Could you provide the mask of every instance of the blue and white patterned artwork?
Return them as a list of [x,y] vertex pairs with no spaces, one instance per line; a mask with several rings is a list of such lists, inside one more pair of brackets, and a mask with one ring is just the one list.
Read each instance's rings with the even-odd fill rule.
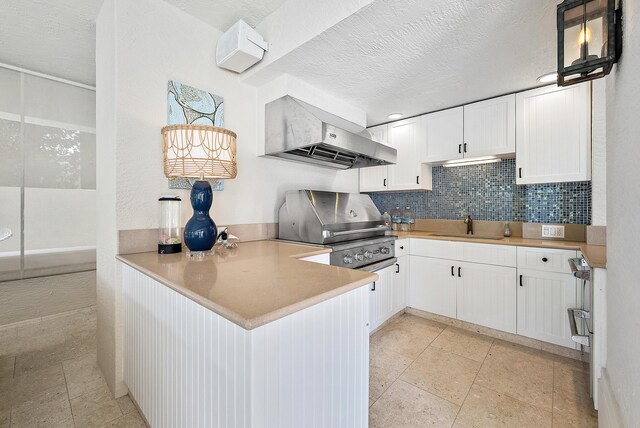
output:
[[[169,81],[167,93],[167,121],[168,125],[180,124],[197,124],[221,127],[224,127],[224,102],[222,97],[207,92],[175,81]],[[174,189],[191,189],[191,185],[188,180],[169,180],[169,188]],[[211,184],[213,191],[222,191],[224,187],[224,180],[212,180]]]

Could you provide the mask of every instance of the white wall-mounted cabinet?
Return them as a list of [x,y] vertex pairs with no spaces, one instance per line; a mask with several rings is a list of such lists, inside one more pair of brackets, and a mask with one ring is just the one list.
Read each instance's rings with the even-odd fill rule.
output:
[[394,314],[394,287],[395,265],[380,270],[376,272],[379,277],[371,286],[369,294],[370,298],[369,303],[370,307],[369,322],[369,331],[372,332],[375,330]]
[[432,186],[431,167],[422,163],[425,148],[424,121],[423,117],[416,117],[377,127],[370,128],[370,132],[381,142],[385,142],[383,139],[386,134],[386,143],[397,150],[397,163],[393,165],[360,169],[360,192],[423,190],[431,190]]
[[[377,167],[360,168],[359,173],[359,188],[360,192],[372,192],[388,190],[387,187],[388,183],[387,170],[387,166],[379,166]],[[388,145],[388,129],[387,125],[381,125],[368,129],[375,141]]]
[[430,162],[440,162],[463,158],[464,128],[464,119],[463,107],[458,107],[424,115],[425,116],[426,138],[426,146],[425,161]]
[[549,183],[562,182],[587,181],[591,179],[591,104],[590,83],[585,83],[566,87],[548,86],[516,94],[516,122],[517,148],[516,152],[517,184]]
[[516,153],[516,131],[515,127],[516,109],[516,98],[515,93],[500,97],[478,102],[464,106],[464,137],[463,150],[465,158],[469,158],[485,156],[501,156]]
[[426,137],[426,152],[424,160],[430,163],[440,163],[452,160],[485,156],[507,156],[516,152],[515,112],[516,98],[514,94],[499,97],[425,115]]

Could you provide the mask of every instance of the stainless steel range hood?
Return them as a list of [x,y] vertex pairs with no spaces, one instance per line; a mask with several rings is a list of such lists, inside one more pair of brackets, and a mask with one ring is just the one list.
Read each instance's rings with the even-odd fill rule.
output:
[[332,115],[290,96],[285,96],[265,105],[265,155],[272,156],[337,169],[360,168],[392,164],[396,162],[397,154],[396,149],[372,140],[369,132],[365,130],[358,134],[347,131],[327,122]]

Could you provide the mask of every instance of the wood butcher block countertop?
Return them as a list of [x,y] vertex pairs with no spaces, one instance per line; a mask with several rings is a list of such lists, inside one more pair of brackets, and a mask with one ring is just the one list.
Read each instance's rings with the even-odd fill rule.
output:
[[584,242],[565,241],[545,239],[533,239],[518,237],[511,237],[498,240],[494,239],[483,239],[477,236],[473,238],[469,238],[463,235],[457,236],[435,236],[443,232],[412,231],[414,232],[393,232],[399,238],[418,238],[478,243],[530,247],[535,247],[555,249],[580,250],[591,268],[606,268],[606,246],[590,245]]
[[329,253],[329,248],[272,241],[240,242],[237,249],[218,251],[216,255],[206,257],[200,261],[190,259],[185,253],[161,255],[154,252],[120,255],[117,259],[242,327],[249,330],[279,319],[377,280],[378,276],[374,273],[320,264],[298,259],[311,256]]

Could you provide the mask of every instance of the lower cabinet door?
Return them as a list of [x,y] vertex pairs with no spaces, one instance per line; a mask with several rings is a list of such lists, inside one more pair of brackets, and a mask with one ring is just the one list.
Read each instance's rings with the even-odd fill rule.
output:
[[396,265],[393,265],[375,272],[379,276],[378,280],[373,283],[370,290],[370,323],[369,321],[370,332],[376,329],[394,314],[393,301],[393,285]]
[[456,318],[456,285],[457,271],[455,265],[460,264],[450,260],[416,256],[410,256],[410,266],[411,266],[407,306],[417,309],[453,318]]
[[402,256],[397,258],[397,262],[395,268],[393,282],[393,315],[407,307],[407,297],[409,265],[409,256]]
[[518,269],[517,301],[518,318],[517,323],[517,334],[559,345],[575,348],[575,344],[571,339],[571,335],[567,309],[576,307],[577,289],[577,280],[570,274],[557,273],[522,269]]
[[516,333],[516,268],[508,267],[458,262],[455,273],[457,278],[457,318],[461,320],[495,329],[512,333]]

